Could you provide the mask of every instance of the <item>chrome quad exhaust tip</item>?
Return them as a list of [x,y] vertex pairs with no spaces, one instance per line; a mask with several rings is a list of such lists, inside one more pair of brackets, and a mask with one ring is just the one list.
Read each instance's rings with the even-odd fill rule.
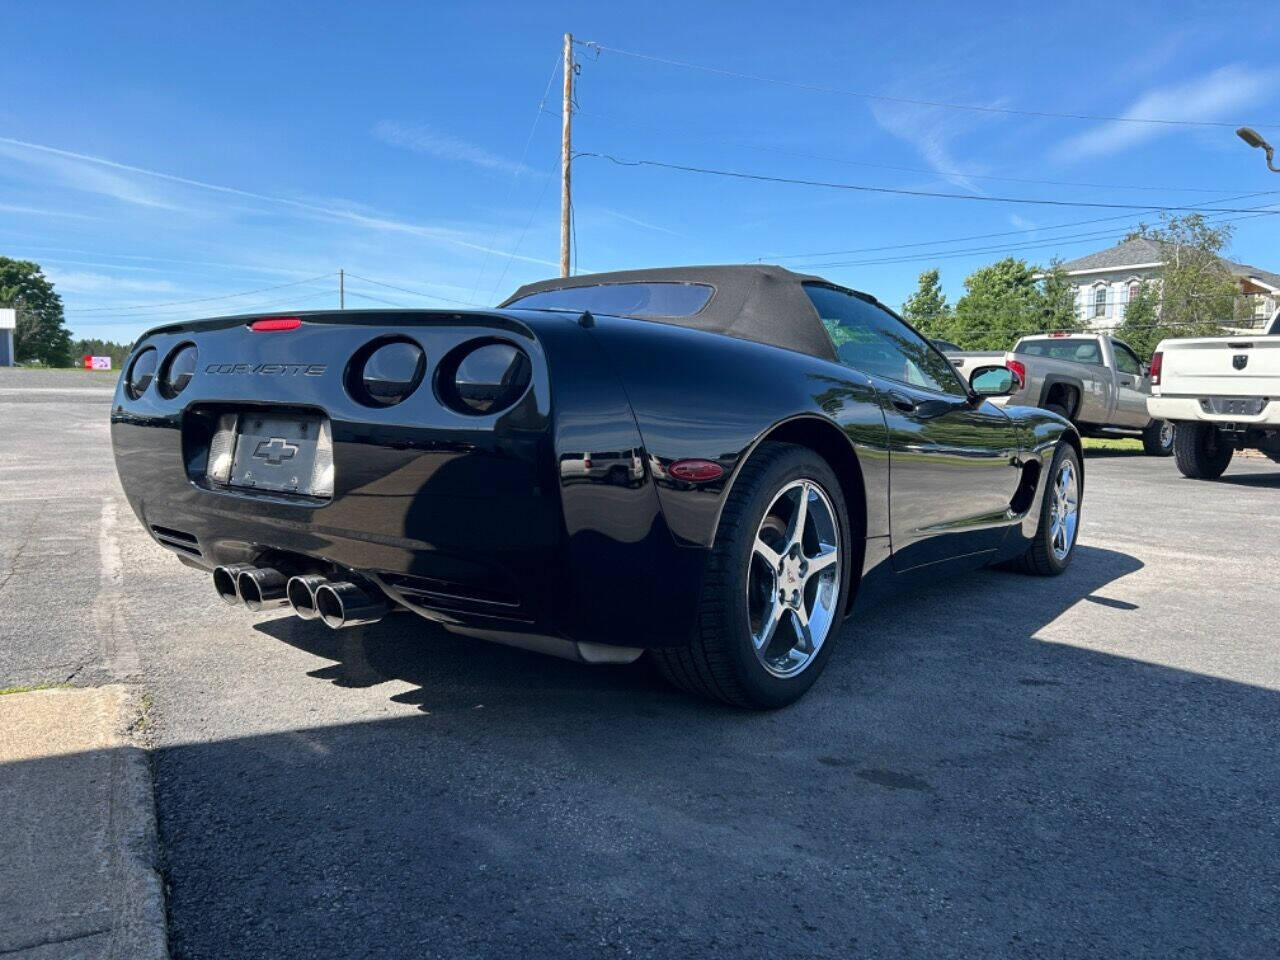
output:
[[212,576],[215,590],[220,598],[229,605],[239,605],[243,602],[239,590],[238,580],[239,574],[253,568],[248,564],[221,565],[214,569]]
[[239,571],[236,577],[237,591],[244,606],[253,612],[286,606],[290,603],[286,594],[289,578],[278,570],[268,567],[248,567]]
[[348,581],[332,582],[326,581],[314,589],[314,609],[326,625],[334,629],[371,624],[379,621],[390,611],[390,604],[382,594],[371,592],[356,584]]
[[289,579],[286,589],[287,599],[295,614],[305,620],[317,619],[320,615],[316,606],[316,592],[320,587],[328,582],[326,577],[316,574],[295,576]]

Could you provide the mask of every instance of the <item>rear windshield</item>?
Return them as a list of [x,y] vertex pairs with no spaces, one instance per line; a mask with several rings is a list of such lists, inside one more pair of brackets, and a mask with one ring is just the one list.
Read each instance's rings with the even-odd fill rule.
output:
[[669,282],[631,282],[572,287],[539,292],[511,301],[507,306],[528,309],[559,309],[631,317],[688,317],[697,314],[709,301],[714,291],[712,287],[704,284]]
[[1013,352],[1031,355],[1098,365],[1103,363],[1097,340],[1085,340],[1056,339],[1058,340],[1040,340],[1020,341]]

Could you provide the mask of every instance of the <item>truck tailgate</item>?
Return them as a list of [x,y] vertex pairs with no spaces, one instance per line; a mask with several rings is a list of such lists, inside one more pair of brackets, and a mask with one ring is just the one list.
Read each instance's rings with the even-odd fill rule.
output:
[[1221,396],[1280,397],[1280,336],[1259,336],[1251,338],[1207,338],[1170,341],[1162,344],[1163,362],[1159,394],[1163,396]]

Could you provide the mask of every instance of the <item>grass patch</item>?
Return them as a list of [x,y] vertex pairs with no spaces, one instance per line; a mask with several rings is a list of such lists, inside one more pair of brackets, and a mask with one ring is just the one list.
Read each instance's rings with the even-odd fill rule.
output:
[[1087,437],[1082,439],[1085,451],[1092,450],[1125,451],[1132,452],[1142,452],[1143,448],[1141,440],[1137,438],[1124,437],[1108,438],[1097,438]]
[[0,688],[0,696],[12,694],[18,694],[49,689],[60,689],[69,688],[69,685],[64,683],[38,683],[29,685],[5,687]]

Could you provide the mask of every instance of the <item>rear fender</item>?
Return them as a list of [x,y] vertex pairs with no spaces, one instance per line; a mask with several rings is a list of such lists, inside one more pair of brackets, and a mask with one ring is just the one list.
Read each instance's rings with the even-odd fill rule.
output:
[[[760,443],[772,437],[801,443],[804,430],[825,429],[847,446],[849,459],[832,463],[842,481],[851,509],[861,511],[865,536],[888,536],[888,475],[887,430],[875,390],[868,378],[844,366],[796,352],[719,335],[641,321],[598,318],[593,332],[618,370],[633,410],[668,526],[680,544],[705,548],[713,544],[722,507],[743,463]],[[692,485],[670,477],[666,468],[682,459],[708,459],[722,466],[723,475],[714,481]]]

